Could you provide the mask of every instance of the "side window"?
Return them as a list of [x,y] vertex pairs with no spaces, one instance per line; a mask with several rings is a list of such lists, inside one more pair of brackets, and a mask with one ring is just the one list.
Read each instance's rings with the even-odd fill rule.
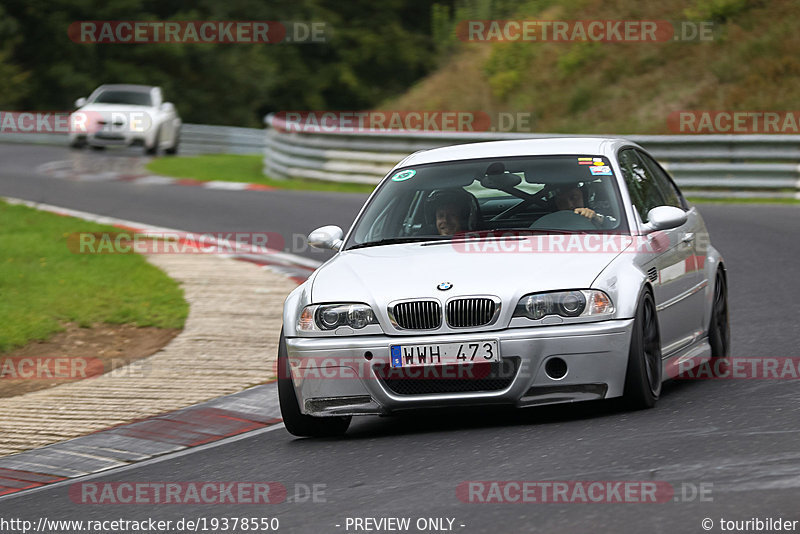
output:
[[620,152],[619,157],[620,166],[632,201],[642,221],[648,222],[647,213],[651,209],[666,203],[653,176],[633,149],[627,149]]
[[657,185],[665,200],[665,205],[677,207],[685,210],[687,207],[679,191],[665,171],[648,155],[641,152],[636,152],[644,162],[655,180]]

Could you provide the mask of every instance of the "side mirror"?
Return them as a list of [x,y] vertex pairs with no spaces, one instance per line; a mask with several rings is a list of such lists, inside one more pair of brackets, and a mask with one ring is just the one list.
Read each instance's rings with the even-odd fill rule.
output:
[[651,209],[648,213],[648,222],[643,226],[646,233],[658,230],[665,230],[675,228],[684,224],[687,220],[687,215],[682,209],[672,206],[659,206]]
[[171,112],[175,110],[174,105],[170,102],[163,102],[160,107],[161,111],[166,112]]
[[343,230],[337,226],[329,225],[317,229],[310,233],[308,237],[308,243],[313,247],[323,249],[339,250],[343,244]]
[[84,97],[80,97],[82,98],[78,98],[74,103],[75,107],[78,108],[82,107],[87,104],[87,99]]

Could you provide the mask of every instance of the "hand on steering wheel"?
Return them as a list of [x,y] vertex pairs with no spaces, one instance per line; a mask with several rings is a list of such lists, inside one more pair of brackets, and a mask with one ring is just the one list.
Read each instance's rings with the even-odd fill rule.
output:
[[600,218],[595,211],[589,208],[575,208],[573,212],[593,221],[598,220],[598,223]]

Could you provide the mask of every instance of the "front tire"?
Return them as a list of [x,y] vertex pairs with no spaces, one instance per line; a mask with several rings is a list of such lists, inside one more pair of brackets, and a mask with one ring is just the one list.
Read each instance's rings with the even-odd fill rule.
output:
[[351,416],[319,417],[310,416],[301,413],[292,380],[285,340],[283,331],[280,333],[277,367],[278,373],[278,389],[281,413],[286,429],[292,434],[299,437],[327,437],[343,435],[347,430],[351,421]]
[[646,290],[640,298],[635,316],[630,346],[623,399],[627,408],[634,410],[653,408],[660,395],[662,378],[662,363],[661,358],[660,335],[654,300],[650,292]]
[[155,138],[152,147],[145,145],[144,150],[145,155],[157,156],[159,148],[160,140],[161,129],[159,128],[156,132]]
[[180,140],[180,130],[178,130],[175,134],[174,138],[174,142],[173,145],[169,148],[165,150],[165,154],[172,155],[176,155],[178,152]]

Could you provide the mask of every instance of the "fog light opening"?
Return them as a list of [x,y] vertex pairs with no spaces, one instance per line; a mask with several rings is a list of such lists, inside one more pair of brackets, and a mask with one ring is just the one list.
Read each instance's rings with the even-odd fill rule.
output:
[[566,362],[563,359],[555,357],[548,360],[545,365],[545,371],[548,377],[554,380],[558,380],[563,379],[566,375],[568,371],[568,367]]

